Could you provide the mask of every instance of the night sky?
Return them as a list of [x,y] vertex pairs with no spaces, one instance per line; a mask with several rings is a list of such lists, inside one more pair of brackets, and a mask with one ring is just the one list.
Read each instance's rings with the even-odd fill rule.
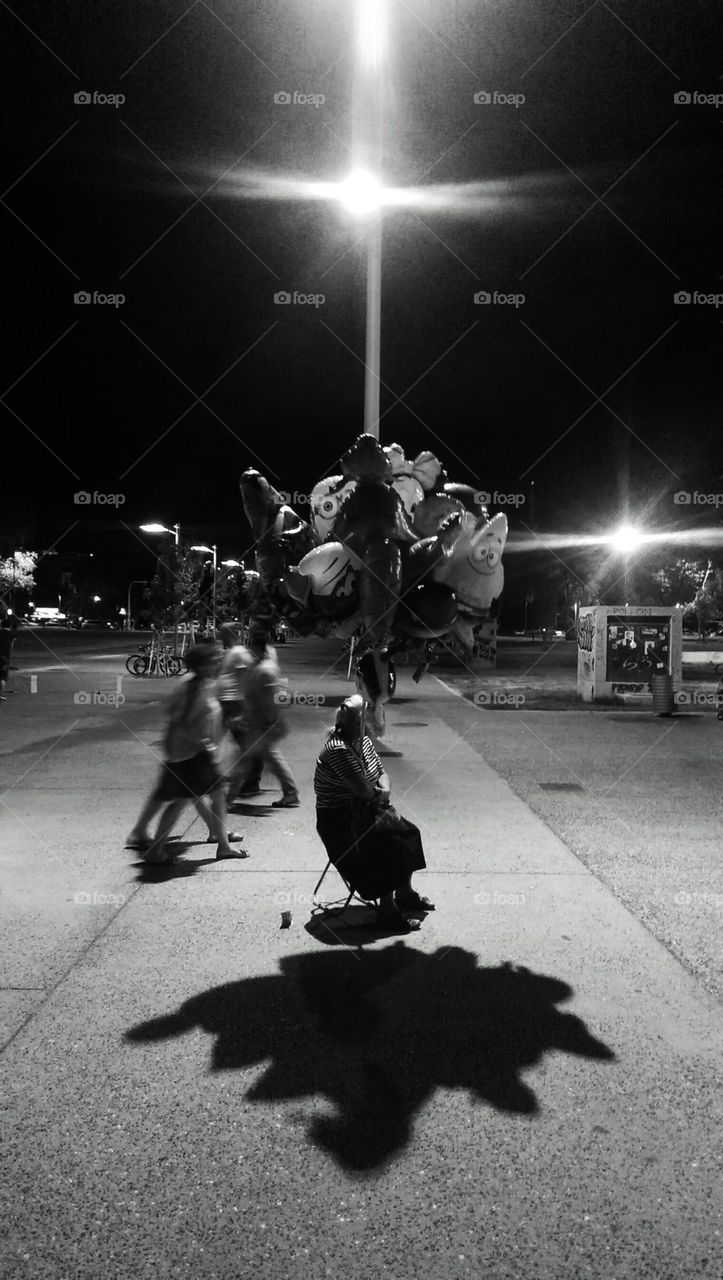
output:
[[[364,258],[357,224],[335,204],[248,199],[249,181],[281,174],[337,181],[350,169],[353,8],[349,0],[62,2],[14,0],[1,8],[4,108],[2,221],[5,243],[2,539],[5,544],[78,550],[99,537],[126,561],[140,547],[118,522],[179,521],[190,536],[218,540],[221,555],[240,555],[250,540],[237,488],[240,471],[254,465],[284,490],[308,491],[363,429]],[[477,183],[490,199],[449,212],[391,210],[384,225],[381,443],[401,442],[409,456],[430,448],[445,462],[450,479],[527,495],[534,480],[536,527],[591,532],[629,514],[656,528],[701,516],[672,504],[677,489],[722,489],[719,438],[723,252],[719,243],[722,103],[675,102],[676,93],[722,94],[717,4],[545,0],[389,0],[392,49],[383,177],[392,186]],[[120,508],[73,504],[78,490],[125,496]],[[274,305],[275,291],[324,294],[322,306]],[[126,295],[122,306],[73,303],[78,291]],[[475,292],[525,295],[521,305],[475,305]],[[325,95],[321,106],[273,103],[279,92]],[[126,95],[123,105],[73,102],[78,92]],[[479,92],[525,95],[524,104],[474,103]],[[721,305],[674,302],[678,291],[721,296]],[[510,516],[513,530],[531,519],[529,503]]]

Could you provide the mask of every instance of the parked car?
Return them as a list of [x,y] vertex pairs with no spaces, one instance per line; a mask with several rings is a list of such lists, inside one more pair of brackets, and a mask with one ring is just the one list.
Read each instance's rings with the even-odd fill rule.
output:
[[100,629],[104,630],[111,629],[111,630],[120,629],[121,625],[121,619],[106,619],[89,618],[81,620],[81,629]]

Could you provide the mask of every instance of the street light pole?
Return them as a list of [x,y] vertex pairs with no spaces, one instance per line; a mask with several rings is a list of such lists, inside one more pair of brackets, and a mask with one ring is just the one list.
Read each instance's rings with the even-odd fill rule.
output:
[[366,237],[367,268],[366,301],[366,335],[364,431],[379,440],[381,340],[381,276],[382,254],[382,214],[370,225]]
[[135,585],[142,584],[147,585],[147,580],[134,580],[129,584],[127,598],[127,607],[126,630],[131,631],[131,594],[132,586]]
[[190,549],[195,552],[212,553],[213,558],[212,579],[212,619],[214,634],[216,630],[216,612],[217,590],[217,545],[209,546],[205,544],[194,544]]
[[[352,152],[363,170],[367,170],[373,182],[378,182],[383,158],[384,69],[387,54],[386,0],[357,0],[357,50]],[[366,255],[366,320],[365,355],[364,431],[379,440],[381,340],[381,315],[383,203],[380,197],[377,202],[377,216],[371,213],[365,239]]]
[[[176,551],[178,552],[180,547],[180,523],[175,523],[171,529],[159,523],[155,522],[140,526],[140,529],[145,532],[154,534],[163,533],[171,534],[174,538]],[[178,611],[174,605],[174,654],[178,654]]]
[[213,544],[212,548],[213,554],[213,575],[212,598],[212,614],[213,634],[215,639],[216,633],[217,621],[216,617],[217,607],[217,545]]

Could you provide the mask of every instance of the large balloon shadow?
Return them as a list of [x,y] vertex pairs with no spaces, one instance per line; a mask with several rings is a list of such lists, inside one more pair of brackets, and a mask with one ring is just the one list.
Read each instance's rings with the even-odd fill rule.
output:
[[286,1100],[322,1094],[336,1106],[336,1116],[315,1118],[308,1136],[348,1170],[367,1171],[382,1165],[411,1141],[413,1118],[438,1087],[462,1089],[499,1110],[532,1116],[540,1109],[534,1093],[520,1075],[553,1049],[603,1061],[615,1060],[614,1052],[590,1033],[580,1019],[555,1007],[572,996],[572,990],[564,981],[507,964],[494,968],[478,968],[476,955],[458,947],[441,948],[430,956],[399,942],[379,950],[314,952],[283,958],[280,975],[250,978],[220,986],[187,1000],[176,1012],[136,1026],[127,1033],[127,1040],[141,1042],[179,1036],[199,1026],[215,1037],[211,1070],[241,1069],[270,1059],[266,1072],[246,1095],[256,1101]]

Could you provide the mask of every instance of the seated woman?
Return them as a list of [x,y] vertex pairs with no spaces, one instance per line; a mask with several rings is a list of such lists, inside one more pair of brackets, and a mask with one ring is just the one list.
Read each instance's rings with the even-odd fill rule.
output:
[[[403,911],[432,911],[434,905],[412,889],[411,874],[426,867],[419,828],[393,812],[386,822],[383,815],[390,803],[390,783],[370,738],[364,731],[364,701],[358,694],[347,699],[338,709],[335,726],[329,735],[317,760],[314,781],[316,800],[317,830],[331,860],[352,889],[365,899],[380,899],[379,923],[410,930],[420,927],[418,922],[407,920]],[[379,825],[374,820],[381,814]]]

